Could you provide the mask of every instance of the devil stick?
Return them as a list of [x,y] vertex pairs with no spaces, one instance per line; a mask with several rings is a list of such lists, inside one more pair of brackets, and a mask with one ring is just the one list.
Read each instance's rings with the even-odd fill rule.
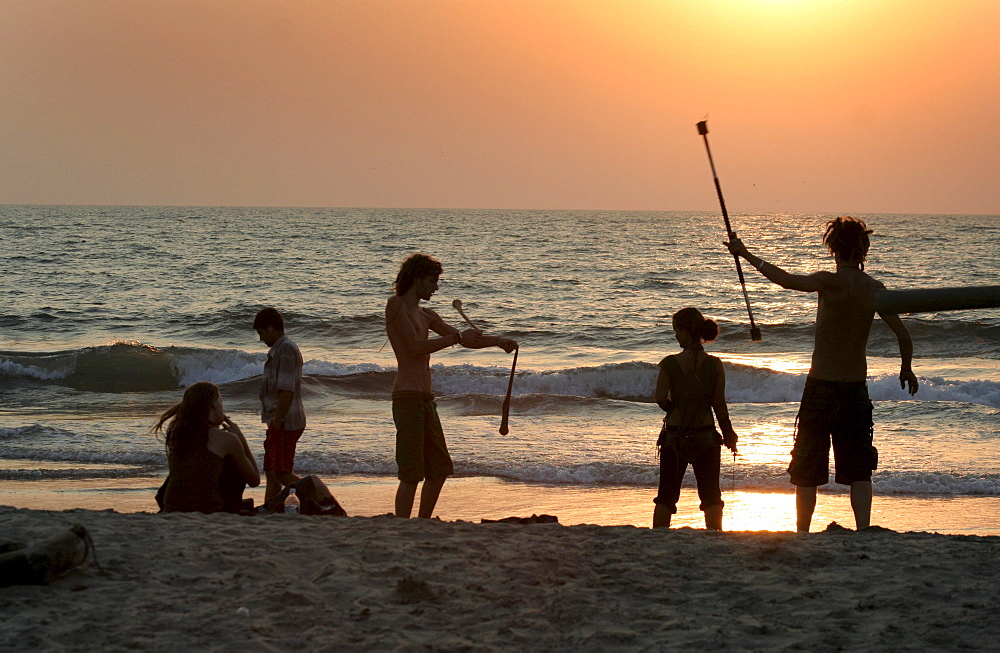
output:
[[[707,137],[708,132],[707,121],[701,121],[697,123],[698,133],[703,137],[713,176],[715,186],[723,215],[728,236],[731,240],[738,237],[732,228],[724,201],[721,187],[714,164]],[[752,312],[739,256],[734,254],[734,259],[750,322],[750,335],[752,341],[761,341],[761,330],[756,326]]]
[[515,349],[507,389],[506,396],[502,405],[502,417],[499,429],[499,434],[503,435],[507,435],[509,431],[508,424],[511,397],[517,360],[519,349]]
[[[515,349],[506,395],[502,405],[502,418],[499,433],[506,436],[509,432],[508,422],[509,416],[510,403],[518,353],[519,349]],[[461,300],[457,299],[452,301],[452,305],[470,327],[479,330],[478,328],[465,313],[463,309]]]

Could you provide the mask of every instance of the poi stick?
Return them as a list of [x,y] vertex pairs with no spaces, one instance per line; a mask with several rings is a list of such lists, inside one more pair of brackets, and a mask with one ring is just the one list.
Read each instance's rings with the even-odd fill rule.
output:
[[[732,240],[737,237],[731,226],[724,199],[707,138],[708,130],[707,121],[697,122],[698,133],[703,137],[713,176],[715,186],[723,215],[728,237]],[[746,288],[745,281],[739,256],[734,253],[734,259],[750,322],[750,331],[751,341],[761,341],[761,331],[755,324]]]
[[507,435],[509,431],[508,424],[510,401],[514,379],[516,365],[519,349],[515,349],[508,384],[506,396],[502,405],[502,417],[499,429],[499,434],[503,435]]
[[452,303],[453,306],[469,326],[474,329],[479,330],[477,326],[471,321],[465,313],[462,307],[462,303],[460,299],[455,299]]
[[[510,400],[515,372],[518,352],[519,350],[515,349],[508,385],[506,396],[502,406],[502,418],[499,433],[506,436],[509,432],[508,421],[509,416]],[[479,330],[477,326],[470,320],[463,310],[461,300],[455,299],[452,303],[453,306],[469,326],[475,329]]]

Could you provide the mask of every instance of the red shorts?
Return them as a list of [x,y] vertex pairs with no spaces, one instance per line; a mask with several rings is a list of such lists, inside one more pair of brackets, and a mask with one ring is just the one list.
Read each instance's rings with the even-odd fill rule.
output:
[[292,473],[297,442],[305,429],[292,430],[276,429],[269,426],[267,430],[264,445],[264,471],[271,471]]

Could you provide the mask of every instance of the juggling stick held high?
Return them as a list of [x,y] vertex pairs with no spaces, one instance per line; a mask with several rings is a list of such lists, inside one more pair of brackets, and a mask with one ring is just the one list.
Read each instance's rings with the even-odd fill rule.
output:
[[[697,123],[698,132],[703,138],[708,156],[719,201],[724,219],[727,234],[730,239],[736,238],[736,234],[732,228],[724,200],[721,188],[708,142],[707,136],[708,132],[707,121],[701,121]],[[750,304],[740,260],[738,256],[734,255],[734,259],[747,310],[750,323],[750,329],[751,341],[761,341],[761,332],[755,323]]]

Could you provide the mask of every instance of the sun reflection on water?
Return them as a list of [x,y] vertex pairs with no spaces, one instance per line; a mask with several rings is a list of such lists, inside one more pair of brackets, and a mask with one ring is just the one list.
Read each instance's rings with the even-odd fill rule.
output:
[[750,367],[769,369],[777,372],[795,374],[804,374],[808,372],[811,362],[808,354],[784,354],[772,356],[762,355],[745,355],[726,352],[715,353],[726,362],[733,363]]
[[[793,493],[760,493],[739,491],[735,492],[727,491],[722,494],[725,502],[723,528],[728,531],[795,531],[795,497]],[[686,527],[703,529],[705,527],[703,514],[698,508],[698,496],[685,493],[678,505],[678,512],[672,520],[671,526],[677,528]]]

